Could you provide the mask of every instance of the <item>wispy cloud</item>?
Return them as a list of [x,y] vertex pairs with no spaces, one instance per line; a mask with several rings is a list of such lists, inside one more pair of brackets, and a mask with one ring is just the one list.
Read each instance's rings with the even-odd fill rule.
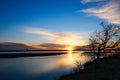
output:
[[106,0],[82,0],[81,3],[84,4],[92,2],[97,2],[104,1]]
[[96,8],[96,7],[83,10],[80,11],[90,14],[89,15],[95,16],[101,19],[104,19],[111,23],[120,24],[120,1],[118,0],[112,0],[110,1],[106,4],[98,8]]
[[37,28],[27,28],[23,30],[25,31],[24,32],[32,34],[37,34],[42,36],[42,38],[45,38],[48,42],[47,43],[61,44],[66,45],[85,45],[88,43],[86,43],[84,38],[81,36],[85,36],[86,34],[87,33],[82,33],[68,32],[57,32],[45,29]]

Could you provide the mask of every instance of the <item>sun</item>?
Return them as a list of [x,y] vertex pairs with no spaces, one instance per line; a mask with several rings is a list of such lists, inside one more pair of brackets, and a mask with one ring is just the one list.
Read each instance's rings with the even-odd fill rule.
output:
[[72,51],[73,49],[74,48],[70,46],[66,48],[68,49],[66,50]]

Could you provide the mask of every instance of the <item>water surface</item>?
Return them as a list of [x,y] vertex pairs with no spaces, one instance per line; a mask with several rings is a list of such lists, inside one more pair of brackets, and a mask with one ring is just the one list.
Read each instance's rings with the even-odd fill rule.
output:
[[[72,72],[72,68],[76,66],[76,61],[80,61],[82,65],[83,64],[86,62],[91,60],[91,57],[87,55],[83,54],[83,52],[79,51],[71,52],[73,51],[68,51],[68,54],[59,55],[55,56],[49,56],[29,57],[13,58],[8,58],[0,59],[0,80],[53,80],[57,78],[62,75],[67,74]],[[54,50],[53,52],[55,53]]]

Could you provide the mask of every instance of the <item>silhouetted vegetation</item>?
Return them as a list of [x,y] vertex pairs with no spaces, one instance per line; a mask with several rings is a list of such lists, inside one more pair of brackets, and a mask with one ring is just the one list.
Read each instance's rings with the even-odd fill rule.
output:
[[84,68],[83,63],[82,65],[80,61],[76,61],[75,65],[76,63],[76,68],[75,66],[72,70],[73,73],[76,73],[82,71]]
[[98,60],[100,58],[101,52],[103,52],[107,49],[113,49],[119,46],[120,46],[120,26],[113,24],[109,24],[101,23],[100,25],[102,26],[102,30],[100,31],[96,31],[91,35],[89,39],[90,43],[90,48],[92,53],[94,53]]

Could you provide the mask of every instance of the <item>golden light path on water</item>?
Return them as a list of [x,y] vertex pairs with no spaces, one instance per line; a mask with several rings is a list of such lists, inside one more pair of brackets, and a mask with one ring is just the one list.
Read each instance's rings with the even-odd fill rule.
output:
[[72,59],[72,54],[73,48],[74,47],[71,46],[67,47],[69,60],[71,63]]
[[72,50],[69,50],[68,53],[69,57],[68,55],[69,58],[69,61],[72,61]]

